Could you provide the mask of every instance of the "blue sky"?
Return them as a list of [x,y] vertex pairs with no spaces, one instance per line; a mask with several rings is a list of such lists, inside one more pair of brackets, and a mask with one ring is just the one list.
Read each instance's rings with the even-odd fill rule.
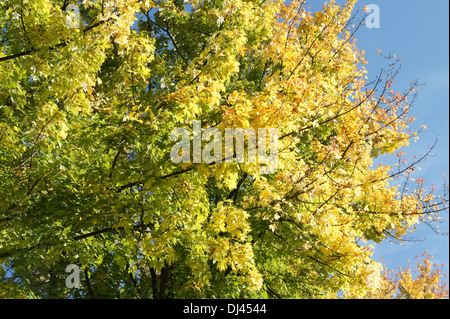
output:
[[[380,28],[369,28],[362,26],[356,35],[358,47],[367,53],[369,77],[374,78],[379,72],[380,68],[386,67],[386,60],[376,53],[378,49],[384,54],[392,53],[402,58],[402,67],[394,85],[394,90],[401,92],[409,87],[410,82],[415,79],[424,85],[420,91],[411,114],[418,120],[412,127],[417,129],[424,125],[428,126],[417,142],[410,145],[404,152],[411,158],[415,155],[424,154],[438,137],[438,144],[431,156],[426,162],[419,165],[421,169],[415,177],[424,177],[426,187],[434,183],[442,192],[443,174],[449,175],[449,33],[449,0],[433,0],[429,1],[417,0],[370,0],[358,2],[357,9],[361,10],[365,5],[376,4],[380,10]],[[445,273],[449,273],[449,236],[438,235],[428,227],[419,227],[412,237],[423,240],[419,242],[411,242],[404,245],[385,243],[375,246],[375,259],[380,261],[382,257],[390,269],[395,269],[399,266],[406,266],[408,260],[412,260],[410,265],[415,266],[414,256],[422,254],[426,249],[434,258],[434,262],[445,265]],[[309,5],[314,11],[321,8],[324,1],[310,0]],[[449,231],[448,222],[449,215],[446,211],[442,216],[447,220],[440,227],[442,231]],[[390,163],[390,158],[381,158],[379,162]]]

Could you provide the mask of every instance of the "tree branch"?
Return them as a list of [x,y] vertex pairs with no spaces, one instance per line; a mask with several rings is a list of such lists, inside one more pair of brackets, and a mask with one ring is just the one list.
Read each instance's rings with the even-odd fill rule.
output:
[[[32,49],[18,53],[2,57],[0,57],[0,62],[7,61],[7,60],[16,59],[16,58],[29,55],[38,51],[35,49]],[[107,20],[102,20],[89,26],[82,30],[84,34],[98,26],[99,26],[111,20],[111,18]],[[59,43],[54,46],[49,48],[51,50],[67,46],[67,44],[64,40],[63,42]]]

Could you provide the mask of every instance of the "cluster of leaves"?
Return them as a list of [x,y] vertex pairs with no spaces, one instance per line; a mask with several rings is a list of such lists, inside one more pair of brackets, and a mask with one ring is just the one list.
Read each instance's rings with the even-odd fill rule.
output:
[[[373,274],[368,279],[368,283],[371,288],[363,298],[378,299],[448,299],[449,295],[448,282],[444,281],[447,275],[443,273],[443,266],[432,262],[433,257],[426,250],[420,257],[416,255],[416,268],[412,270],[408,260],[408,265],[404,268],[400,267],[397,272],[388,269],[380,264],[375,268]],[[352,299],[351,292],[345,296]]]
[[[332,1],[315,13],[307,12],[303,1],[257,0],[101,0],[96,1],[0,0],[0,163],[0,295],[9,297],[176,298],[232,298],[239,297],[310,298],[334,297],[344,290],[357,297],[367,294],[367,279],[373,272],[372,248],[368,241],[399,240],[424,218],[438,218],[437,213],[446,208],[444,199],[423,190],[423,181],[411,189],[397,185],[402,177],[407,178],[422,157],[408,164],[402,161],[395,168],[387,165],[372,166],[374,157],[393,153],[418,136],[407,127],[414,120],[407,115],[417,90],[416,82],[402,94],[391,91],[399,60],[388,56],[388,68],[373,81],[367,82],[364,53],[355,46],[354,33],[361,24],[352,14],[355,0],[339,6]],[[170,132],[177,127],[192,128],[192,120],[201,120],[204,128],[277,128],[279,134],[278,171],[268,175],[260,174],[258,163],[172,163]],[[65,288],[66,265],[75,263],[83,269],[81,289]],[[65,10],[70,3],[80,6],[81,28],[67,28]]]

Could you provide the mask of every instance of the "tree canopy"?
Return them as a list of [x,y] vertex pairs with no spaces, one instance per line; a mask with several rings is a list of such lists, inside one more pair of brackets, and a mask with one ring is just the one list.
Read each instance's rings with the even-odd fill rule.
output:
[[[258,0],[83,0],[0,0],[0,274],[0,296],[54,298],[297,298],[367,297],[374,285],[367,284],[380,265],[373,260],[371,243],[392,239],[401,241],[420,221],[433,222],[446,207],[444,198],[424,189],[424,179],[410,180],[410,174],[428,153],[408,161],[400,150],[420,134],[408,128],[414,119],[408,114],[419,88],[415,82],[401,93],[392,90],[400,59],[386,55],[386,66],[372,81],[368,80],[365,52],[356,47],[355,35],[362,22],[353,12],[356,0],[341,5],[329,1],[320,12],[309,12],[304,1]],[[192,133],[194,121],[201,121],[202,132],[213,127],[224,136],[225,129],[277,129],[277,170],[264,175],[261,162],[242,161],[190,162],[171,161],[172,131],[181,127]],[[81,270],[81,288],[66,288],[66,265],[77,264]],[[375,157],[396,153],[400,161],[395,165],[374,165]],[[79,26],[68,23],[78,17],[67,12],[70,5],[78,6]]]

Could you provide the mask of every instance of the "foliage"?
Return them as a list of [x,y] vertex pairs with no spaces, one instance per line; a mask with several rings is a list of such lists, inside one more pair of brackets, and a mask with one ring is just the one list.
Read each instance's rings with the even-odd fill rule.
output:
[[[77,298],[335,298],[343,290],[357,297],[364,296],[374,265],[371,242],[402,238],[421,220],[439,218],[438,212],[447,208],[443,199],[423,189],[423,179],[411,186],[409,175],[427,154],[408,164],[398,152],[399,164],[373,166],[374,157],[394,153],[419,136],[407,128],[414,119],[407,115],[418,89],[415,82],[403,94],[391,90],[400,60],[387,56],[388,67],[373,81],[368,81],[364,53],[356,47],[354,33],[361,24],[352,14],[355,0],[340,6],[331,1],[320,12],[308,13],[302,1],[258,0],[116,0],[80,1],[81,28],[67,28],[65,10],[72,1],[28,0],[0,1],[0,222],[0,297]],[[258,163],[174,163],[170,161],[171,131],[181,126],[191,130],[193,120],[201,120],[203,128],[278,128],[278,169],[274,174],[261,175]],[[81,289],[70,289],[65,286],[65,268],[69,263],[81,266]]]
[[[409,263],[405,268],[400,267],[397,272],[384,267],[379,264],[372,275],[368,279],[370,288],[362,298],[377,299],[449,299],[448,282],[444,281],[447,275],[443,275],[443,265],[441,266],[432,262],[433,256],[429,255],[426,250],[420,257],[416,255],[416,267],[413,271]],[[345,296],[349,298],[353,297],[351,292]]]

